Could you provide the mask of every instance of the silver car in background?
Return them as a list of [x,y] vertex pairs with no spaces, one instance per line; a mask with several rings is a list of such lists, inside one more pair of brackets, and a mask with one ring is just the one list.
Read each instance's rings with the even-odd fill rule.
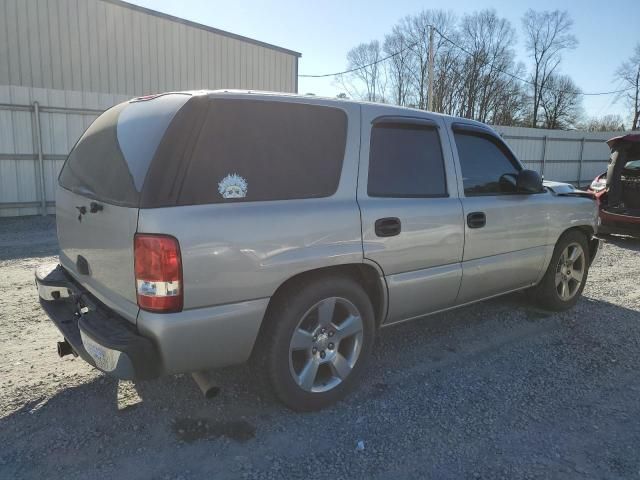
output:
[[89,127],[72,150],[60,174],[57,190],[57,223],[61,264],[40,267],[35,274],[42,305],[66,339],[59,343],[59,354],[75,353],[99,369],[122,379],[146,379],[168,374],[200,371],[255,360],[255,366],[265,369],[279,398],[295,410],[319,409],[343,397],[362,374],[380,328],[518,290],[529,289],[536,302],[547,309],[560,310],[573,306],[583,290],[596,249],[597,204],[582,192],[543,185],[538,173],[524,169],[510,149],[492,129],[478,122],[399,107],[313,97],[237,91],[177,92],[140,98],[110,108]]

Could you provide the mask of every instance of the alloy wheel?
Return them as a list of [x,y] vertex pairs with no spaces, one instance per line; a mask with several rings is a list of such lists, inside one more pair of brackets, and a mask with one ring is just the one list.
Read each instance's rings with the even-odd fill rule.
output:
[[361,315],[356,306],[347,299],[339,297],[331,297],[322,300],[315,304],[304,314],[293,333],[289,349],[289,367],[293,378],[300,388],[308,392],[325,392],[334,388],[347,378],[356,364],[362,348],[363,334],[363,323]]
[[577,293],[581,285],[585,273],[586,265],[586,259],[584,251],[581,245],[577,243],[571,243],[565,248],[560,257],[556,267],[555,282],[557,294],[561,300],[566,301],[571,300]]

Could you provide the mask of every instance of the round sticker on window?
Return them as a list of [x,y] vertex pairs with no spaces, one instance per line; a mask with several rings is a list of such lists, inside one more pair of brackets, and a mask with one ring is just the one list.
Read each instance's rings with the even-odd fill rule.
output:
[[245,198],[246,196],[248,186],[246,180],[238,174],[234,173],[228,175],[221,180],[218,185],[218,189],[221,196],[226,199],[241,198]]

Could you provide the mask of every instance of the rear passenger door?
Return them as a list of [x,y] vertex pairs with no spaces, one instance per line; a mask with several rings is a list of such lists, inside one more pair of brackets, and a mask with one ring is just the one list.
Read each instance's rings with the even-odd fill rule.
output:
[[438,117],[426,114],[416,117],[384,115],[390,110],[374,107],[363,108],[362,117],[361,153],[358,189],[358,202],[361,210],[362,220],[364,256],[382,267],[389,290],[389,309],[387,323],[413,318],[452,306],[457,295],[460,284],[464,228],[453,160],[448,146],[444,125]]
[[539,278],[548,250],[546,246],[551,200],[547,192],[532,194],[518,192],[515,187],[515,179],[522,167],[508,147],[493,131],[474,125],[455,122],[452,126],[453,141],[459,162],[461,177],[462,202],[465,220],[465,241],[463,261],[463,278],[457,303],[461,304],[503,293],[531,285]]

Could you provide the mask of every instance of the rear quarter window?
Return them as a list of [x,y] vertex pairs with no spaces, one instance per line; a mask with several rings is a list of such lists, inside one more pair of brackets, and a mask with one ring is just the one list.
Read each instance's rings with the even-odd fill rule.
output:
[[151,161],[166,130],[176,113],[189,99],[191,95],[177,94],[158,96],[150,100],[125,102],[109,109],[94,121],[84,133],[73,148],[66,161],[59,177],[59,182],[62,187],[84,196],[123,206],[138,206],[142,189]]
[[345,152],[347,128],[347,117],[344,111],[336,108],[287,102],[227,99],[212,99],[208,105],[200,133],[187,163],[177,198],[177,205],[243,202],[314,198],[331,196],[337,190]]
[[137,203],[137,194],[132,177],[117,140],[117,124],[120,114],[127,107],[126,103],[112,107],[95,120],[83,134],[70,153],[60,173],[59,182],[61,186],[81,195],[125,205]]

